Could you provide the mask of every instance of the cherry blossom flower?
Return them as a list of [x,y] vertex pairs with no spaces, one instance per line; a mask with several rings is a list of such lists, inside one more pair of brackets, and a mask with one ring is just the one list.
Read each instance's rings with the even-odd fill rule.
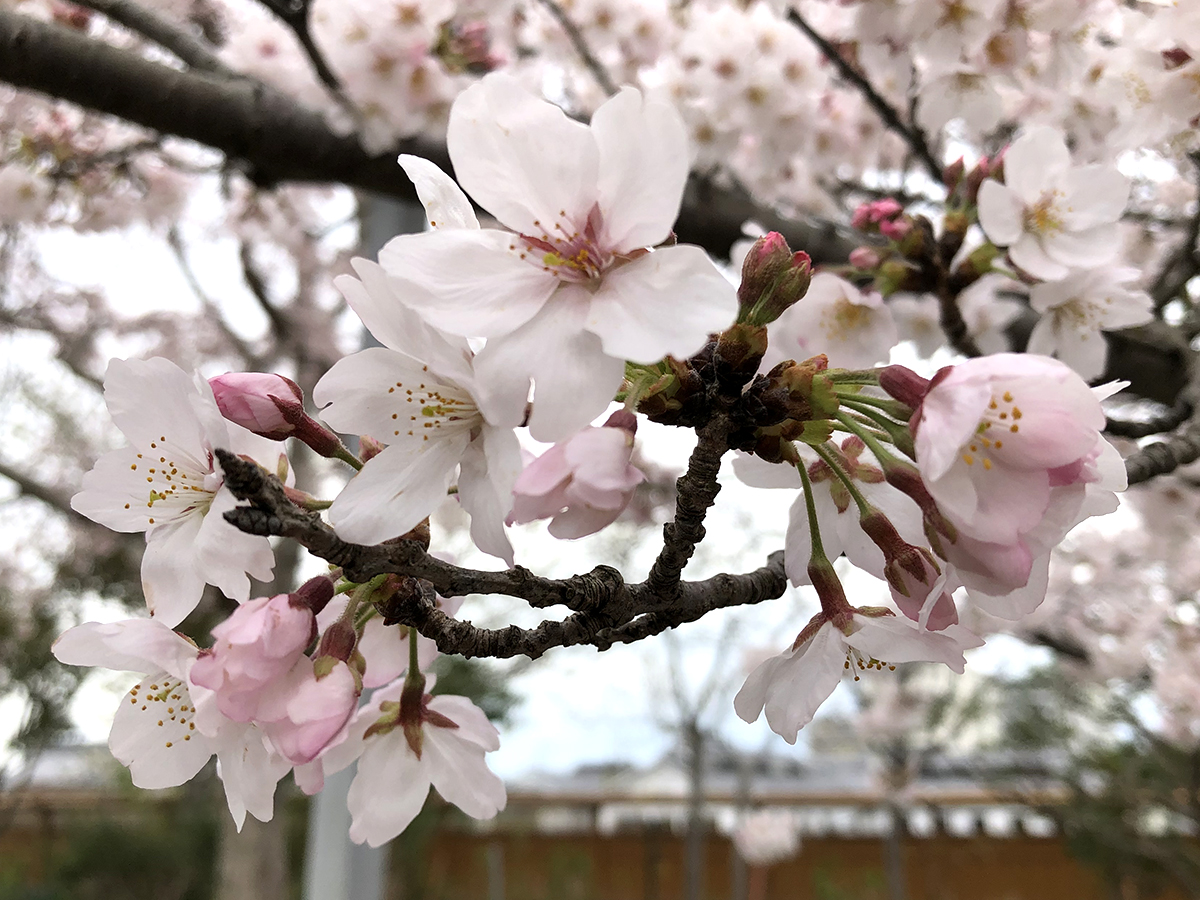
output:
[[734,290],[698,247],[676,246],[645,250],[666,240],[677,215],[689,167],[684,127],[674,109],[627,87],[597,110],[589,127],[569,120],[560,109],[529,94],[510,76],[493,73],[460,94],[452,109],[446,143],[462,187],[511,231],[451,227],[392,239],[379,254],[384,269],[403,282],[405,301],[432,325],[449,333],[490,339],[478,360],[480,400],[489,421],[517,425],[523,420],[531,379],[537,387],[530,432],[540,440],[556,440],[574,433],[601,413],[620,385],[624,360],[653,364],[668,354],[683,358],[699,350],[709,334],[732,323],[737,308]]
[[1123,286],[1139,278],[1137,269],[1105,267],[1097,269],[1072,271],[1064,280],[1035,285],[1030,291],[1030,306],[1043,315],[1031,333],[1027,350],[1031,353],[1057,357],[1088,381],[1097,378],[1104,372],[1107,355],[1107,343],[1099,332],[1142,324],[1153,319],[1153,301],[1147,292]]
[[814,617],[787,651],[762,663],[749,676],[734,700],[735,711],[744,721],[754,722],[765,709],[768,725],[789,743],[795,743],[799,730],[811,721],[817,709],[832,693],[846,671],[852,671],[857,679],[859,670],[874,669],[910,661],[934,661],[944,663],[957,673],[963,672],[965,664],[961,645],[955,638],[943,633],[919,630],[913,625],[884,609],[858,609],[836,621],[823,612]]
[[353,264],[361,280],[342,275],[334,281],[355,311],[383,346],[362,351],[338,361],[314,387],[313,395],[327,423],[344,433],[369,433],[389,446],[369,460],[334,501],[328,515],[339,536],[356,543],[373,544],[404,534],[424,519],[444,500],[455,471],[458,467],[458,499],[471,517],[471,536],[479,548],[512,564],[512,549],[502,525],[511,505],[511,489],[521,467],[519,445],[511,427],[496,427],[479,410],[480,383],[466,339],[447,336],[425,325],[399,299],[404,285],[369,260],[355,259]]
[[249,575],[263,582],[270,579],[274,556],[266,538],[246,534],[224,521],[222,514],[236,504],[213,457],[216,447],[261,460],[273,472],[280,453],[279,446],[227,421],[221,415],[206,380],[191,377],[169,360],[155,358],[147,360],[111,360],[105,379],[105,398],[110,414],[131,445],[105,454],[83,478],[83,489],[72,498],[72,509],[120,533],[146,531],[147,545],[141,568],[143,590],[151,615],[169,627],[180,623],[198,604],[205,583],[213,584],[239,603],[249,598]]
[[337,738],[356,710],[361,685],[346,662],[328,657],[313,659],[302,657],[294,666],[288,679],[277,687],[259,708],[256,718],[277,751],[294,765],[308,764]]
[[405,683],[399,681],[377,691],[356,716],[348,740],[336,750],[326,770],[328,774],[358,758],[358,769],[346,800],[352,817],[350,838],[377,848],[402,832],[421,810],[431,786],[445,799],[476,819],[490,819],[507,805],[503,782],[486,767],[485,754],[499,748],[499,734],[480,709],[464,696],[425,694],[421,701],[421,722],[413,736],[397,723],[380,728],[380,718],[394,719]]
[[275,785],[292,766],[268,749],[263,733],[254,725],[233,722],[219,712],[212,692],[189,683],[189,674],[199,652],[195,645],[155,619],[133,619],[108,624],[86,623],[70,629],[58,638],[52,650],[58,660],[69,665],[96,666],[146,675],[123,697],[114,718],[108,744],[115,758],[129,769],[134,785],[144,788],[175,787],[193,778],[215,753],[228,805],[239,832],[247,812],[264,822],[272,817]]
[[1041,125],[1028,130],[1007,149],[1004,158],[1004,184],[990,178],[981,185],[978,200],[979,221],[991,242],[1008,249],[1009,257],[1015,265],[1037,278],[1052,280],[1064,278],[1072,267],[1100,266],[1108,261],[1118,240],[1116,226],[1130,194],[1130,180],[1111,165],[1071,166],[1070,154],[1061,131]]
[[764,372],[785,359],[807,359],[818,353],[826,353],[831,367],[864,368],[886,359],[898,339],[897,327],[891,313],[877,292],[861,292],[851,283],[833,274],[824,272],[814,275],[805,297],[786,310],[768,328],[770,342],[761,367]]
[[510,520],[519,524],[542,518],[552,518],[549,533],[560,539],[572,539],[594,533],[611,524],[628,504],[637,485],[645,480],[644,474],[630,463],[636,419],[630,412],[617,412],[600,428],[589,426],[566,441],[557,444],[527,466],[514,484],[514,502]]

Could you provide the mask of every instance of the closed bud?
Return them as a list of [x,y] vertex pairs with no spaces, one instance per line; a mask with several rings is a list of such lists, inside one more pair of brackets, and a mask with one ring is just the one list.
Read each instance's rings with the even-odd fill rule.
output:
[[782,313],[805,295],[811,281],[811,257],[802,251],[792,252],[785,239],[778,232],[771,232],[756,240],[745,258],[742,269],[742,279],[738,290],[739,312],[737,322],[753,325],[765,325],[776,320]]
[[917,409],[930,389],[931,382],[905,366],[899,365],[888,365],[879,372],[879,385],[885,392],[912,410]]
[[880,254],[873,248],[864,246],[856,248],[849,253],[849,263],[853,266],[859,269],[872,270],[878,267],[882,260]]
[[282,376],[270,373],[227,373],[208,380],[217,404],[223,416],[241,427],[272,440],[283,440],[295,432],[298,421],[305,416],[303,405],[303,393],[296,383]]
[[299,608],[305,607],[312,611],[314,615],[320,613],[332,598],[335,592],[334,582],[329,576],[321,575],[310,579],[290,594],[290,602],[292,606]]
[[339,619],[328,627],[322,637],[317,653],[315,658],[327,657],[345,662],[349,660],[354,652],[357,641],[357,635],[352,624]]
[[364,464],[382,452],[387,447],[384,443],[368,435],[361,435],[359,438],[359,455]]

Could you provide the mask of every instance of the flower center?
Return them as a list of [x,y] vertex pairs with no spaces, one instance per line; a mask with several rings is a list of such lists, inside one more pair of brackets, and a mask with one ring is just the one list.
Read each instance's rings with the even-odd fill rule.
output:
[[[147,487],[145,506],[148,525],[154,525],[161,521],[177,519],[198,510],[202,515],[207,511],[223,480],[215,476],[211,451],[204,462],[196,459],[192,454],[170,446],[165,435],[151,442],[145,452],[137,453],[135,461],[131,463],[130,470],[144,474]],[[123,506],[128,510],[133,505],[132,501]]]
[[828,307],[821,317],[820,326],[830,341],[844,342],[850,339],[854,332],[862,330],[869,325],[871,314],[870,308],[861,304],[856,304],[844,296]]
[[1063,219],[1058,206],[1058,201],[1063,195],[1061,191],[1044,191],[1037,203],[1026,209],[1024,216],[1024,224],[1025,230],[1040,236],[1057,232],[1063,229]]
[[552,273],[561,280],[579,283],[596,282],[615,259],[613,252],[601,246],[599,239],[602,221],[598,207],[593,206],[582,229],[567,218],[565,210],[560,210],[559,217],[553,224],[547,224],[535,219],[534,225],[539,231],[533,235],[522,234],[510,247],[510,251],[516,253],[519,257]]
[[1009,435],[1018,434],[1023,413],[1017,405],[1011,392],[1005,391],[999,398],[993,396],[970,441],[963,447],[961,457],[968,466],[973,466],[979,461],[984,471],[991,471],[993,464],[988,454],[992,451],[1003,449],[1006,432]]
[[865,656],[854,648],[848,647],[843,671],[851,671],[856,682],[860,680],[859,671],[882,670],[886,667],[889,671],[894,671],[896,666],[869,656]]
[[195,732],[194,716],[195,710],[188,691],[183,682],[164,673],[159,673],[140,682],[132,688],[128,695],[130,704],[142,715],[142,719],[154,723],[146,727],[160,729],[167,749],[191,740]]
[[[434,382],[431,375],[429,381],[420,381],[414,386],[407,386],[402,382],[397,382],[386,391],[392,401],[402,401],[391,415],[394,426],[393,437],[399,437],[403,431],[410,437],[421,435],[423,441],[430,440],[431,435],[435,438],[447,432],[472,427],[479,417],[479,412],[472,398],[464,391],[454,386]],[[423,371],[428,374],[428,366],[422,366]]]

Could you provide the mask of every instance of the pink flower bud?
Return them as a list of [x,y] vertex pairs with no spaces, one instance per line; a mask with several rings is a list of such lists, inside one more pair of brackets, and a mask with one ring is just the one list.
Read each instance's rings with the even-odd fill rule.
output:
[[249,721],[257,715],[260,696],[268,686],[286,676],[312,640],[315,618],[311,608],[293,603],[292,595],[281,594],[270,598],[255,598],[238,607],[228,618],[213,629],[214,646],[200,655],[189,674],[191,682],[215,691],[218,708],[225,716],[236,721]]
[[874,269],[880,264],[881,260],[880,255],[874,249],[867,247],[856,247],[849,255],[849,263],[859,269]]
[[314,615],[320,613],[332,598],[335,592],[333,580],[328,576],[321,575],[308,580],[291,594],[291,602],[295,605],[309,609]]
[[615,413],[604,428],[588,427],[567,440],[559,443],[528,465],[513,485],[514,503],[509,522],[523,523],[542,518],[551,518],[550,533],[559,539],[573,539],[597,532],[613,522],[630,501],[634,490],[646,477],[630,463],[636,419],[631,413]]
[[879,386],[892,397],[914,410],[920,407],[921,402],[931,386],[931,382],[905,366],[899,365],[890,365],[882,369],[879,374]]
[[792,252],[785,239],[778,232],[770,232],[755,241],[745,258],[742,269],[742,280],[738,290],[739,311],[738,322],[753,325],[765,325],[775,320],[787,309],[803,297],[807,291],[812,277],[811,257],[802,251]]
[[282,440],[292,435],[300,418],[306,417],[303,406],[303,391],[292,381],[276,374],[264,373],[228,373],[209,379],[217,404],[225,418],[256,434],[274,440]]

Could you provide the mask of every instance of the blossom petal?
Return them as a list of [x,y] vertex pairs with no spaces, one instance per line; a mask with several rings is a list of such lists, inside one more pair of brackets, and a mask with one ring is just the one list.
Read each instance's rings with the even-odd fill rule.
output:
[[349,835],[352,841],[378,847],[400,834],[416,816],[423,806],[431,784],[429,755],[425,754],[419,759],[411,752],[401,730],[397,729],[391,733],[370,738],[360,759],[357,773],[349,789],[347,803],[352,819]]
[[476,744],[460,739],[456,734],[457,729],[449,729],[426,725],[423,730],[425,747],[423,752],[430,755],[430,773],[432,784],[445,799],[476,819],[490,819],[506,806],[506,792],[502,780],[487,767],[484,757],[485,751]]
[[1070,271],[1069,267],[1048,254],[1042,242],[1032,234],[1024,233],[1008,248],[1008,254],[1012,263],[1032,276],[1052,281],[1064,278]]
[[558,286],[558,277],[542,268],[532,256],[523,260],[520,237],[503,231],[448,229],[394,237],[379,251],[379,264],[396,279],[405,302],[430,325],[454,335],[489,337],[509,333],[530,319],[544,304]]
[[1023,232],[1023,221],[1024,205],[1020,197],[1011,189],[992,179],[986,179],[980,187],[978,198],[978,213],[980,224],[990,241],[998,246],[1007,246],[1016,242]]
[[329,511],[330,520],[339,536],[350,542],[372,545],[404,534],[428,516],[445,498],[451,476],[469,441],[469,436],[463,431],[440,440],[430,440],[423,451],[415,454],[408,453],[404,447],[389,447],[368,462],[335,499]]
[[274,564],[273,552],[267,537],[247,534],[224,520],[223,513],[237,506],[237,501],[227,487],[221,486],[195,535],[194,558],[207,583],[217,586],[226,596],[244,603],[249,597],[250,583],[246,573],[261,582],[271,581]]
[[736,450],[731,464],[738,479],[748,486],[759,488],[783,488],[796,489],[801,487],[803,483],[799,473],[793,465],[782,463],[770,463],[757,456]]
[[232,735],[217,744],[218,773],[223,785],[228,807],[239,833],[248,812],[261,822],[270,821],[273,816],[273,801],[277,783],[292,767],[288,761],[268,750],[264,742],[262,733],[256,726],[248,726]]
[[413,183],[420,201],[424,207],[431,228],[462,228],[478,230],[480,226],[471,203],[460,187],[435,163],[415,155],[401,154],[398,161]]
[[520,446],[514,432],[508,429],[487,428],[482,435],[467,446],[462,455],[459,479],[459,502],[471,518],[470,533],[473,541],[480,550],[504,560],[510,568],[514,565],[513,550],[504,529],[504,522],[512,506],[512,487],[521,470]]
[[452,106],[447,129],[447,145],[458,181],[470,195],[509,229],[529,235],[553,234],[553,224],[563,218],[583,223],[595,202],[599,152],[589,128],[568,118],[560,109],[530,94],[513,76],[494,72],[462,92]]
[[196,658],[198,651],[194,645],[156,619],[130,619],[112,623],[85,623],[67,630],[53,643],[52,652],[59,661],[68,665],[102,667],[118,671],[128,671],[146,674],[164,671],[177,679],[185,679],[190,665]]
[[618,358],[646,364],[657,362],[667,355],[685,358],[697,352],[705,343],[710,333],[722,330],[733,322],[736,312],[736,291],[716,268],[703,250],[695,246],[680,245],[657,250],[607,272],[592,301],[586,328],[600,337],[605,353]]
[[206,581],[204,575],[198,570],[195,547],[205,517],[197,513],[176,521],[154,526],[147,536],[147,543],[141,566],[141,578],[144,597],[151,615],[168,627],[178,625],[199,604]]
[[1132,181],[1114,166],[1105,164],[1094,164],[1071,169],[1062,180],[1065,190],[1063,222],[1070,231],[1077,231],[1108,223],[1115,223],[1122,215],[1128,202]]
[[459,726],[455,733],[458,738],[473,743],[487,751],[499,750],[500,744],[499,731],[488,719],[485,713],[468,698],[456,695],[442,694],[433,697],[429,704],[430,709],[448,717]]
[[[145,531],[149,526],[148,519],[152,516],[159,520],[148,504],[149,487],[144,475],[133,467],[137,465],[138,455],[136,448],[131,446],[110,451],[99,457],[92,469],[83,476],[82,489],[71,498],[71,507],[82,515],[115,531],[124,532]],[[167,512],[166,517],[182,514]]]
[[[142,788],[153,789],[177,786],[193,778],[213,755],[211,740],[192,728],[190,718],[181,713],[172,716],[165,711],[172,696],[177,696],[179,704],[188,699],[188,693],[179,681],[169,682],[167,672],[158,672],[148,676],[123,698],[114,717],[109,739],[109,747],[115,758],[130,769],[133,784]],[[164,700],[153,701],[146,695],[151,692],[150,684],[164,688],[176,687],[175,693]]]
[[853,622],[860,628],[845,638],[846,643],[867,656],[891,663],[922,661],[942,662],[960,675],[964,670],[965,661],[961,647],[958,642],[942,633],[931,631],[922,631],[906,620],[893,616],[871,617],[856,615]]
[[1059,177],[1070,169],[1070,153],[1061,130],[1046,126],[1036,126],[1028,129],[1005,151],[1004,162],[1005,182],[1025,203],[1031,205],[1039,201],[1043,192],[1051,188]]
[[216,417],[203,421],[197,416],[196,401],[203,399],[192,376],[168,360],[156,357],[148,360],[111,359],[105,377],[105,401],[115,423],[134,447],[144,448],[164,440],[172,451],[182,455],[198,470],[209,469],[207,461],[200,458],[207,440],[214,446],[225,446],[223,422],[209,391],[208,397]]
[[675,108],[667,103],[647,99],[636,89],[624,88],[595,111],[590,125],[599,151],[598,201],[603,215],[604,243],[620,253],[658,244],[666,239],[678,214],[689,171],[687,137],[684,124]]

